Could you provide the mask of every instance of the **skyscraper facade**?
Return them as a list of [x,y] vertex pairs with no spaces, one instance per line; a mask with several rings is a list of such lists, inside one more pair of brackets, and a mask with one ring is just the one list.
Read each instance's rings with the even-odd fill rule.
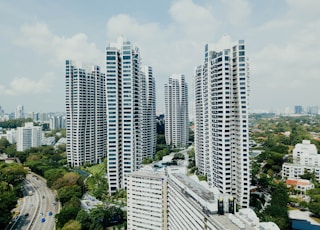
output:
[[250,175],[249,152],[249,140],[248,117],[249,105],[248,101],[249,93],[249,66],[245,51],[245,42],[241,40],[235,44],[220,50],[211,50],[207,44],[205,47],[205,56],[203,64],[197,67],[195,71],[195,144],[196,163],[200,174],[206,175],[209,185],[217,187],[221,193],[233,195],[237,203],[242,207],[249,207],[249,201]]
[[141,136],[142,148],[143,158],[153,158],[156,151],[156,139],[157,131],[156,108],[156,97],[155,80],[153,76],[152,66],[141,66],[142,73],[141,84],[141,98],[140,103],[143,108],[142,114],[141,131]]
[[66,60],[66,131],[67,143],[66,147],[68,164],[73,167],[81,166],[85,163],[92,164],[97,164],[103,161],[106,155],[106,106],[105,83],[105,74],[100,72],[100,66],[93,66],[91,71],[86,72],[86,70],[75,66],[70,60]]
[[112,193],[121,188],[126,188],[126,180],[128,174],[140,168],[143,158],[152,157],[155,153],[155,146],[156,136],[155,127],[156,123],[155,108],[155,85],[151,67],[146,67],[144,72],[141,66],[141,59],[139,49],[130,42],[120,38],[117,43],[110,43],[106,49],[106,79],[107,113],[107,132],[108,138],[107,143],[108,163],[107,167],[108,171],[109,191]]
[[169,78],[169,83],[165,85],[165,136],[167,145],[172,145],[175,147],[182,147],[187,145],[189,138],[189,128],[188,105],[188,88],[185,79],[184,75],[180,74],[172,74]]

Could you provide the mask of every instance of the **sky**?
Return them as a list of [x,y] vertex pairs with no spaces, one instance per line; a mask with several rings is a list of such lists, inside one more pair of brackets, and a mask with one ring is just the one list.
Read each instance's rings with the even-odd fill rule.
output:
[[189,106],[192,114],[193,102],[193,74],[196,66],[202,64],[204,57],[204,46],[208,43],[217,47],[230,42],[245,40],[247,54],[250,61],[250,112],[279,112],[293,109],[294,105],[311,106],[320,106],[320,25],[320,0],[270,0],[266,1],[246,0],[130,0],[97,0],[93,1],[71,0],[40,1],[36,0],[0,0],[0,58],[1,62],[0,85],[0,105],[6,113],[13,112],[17,105],[24,105],[25,112],[65,112],[65,60],[70,59],[80,62],[100,65],[104,70],[105,48],[111,42],[116,42],[121,35],[139,47],[143,65],[152,66],[156,83],[157,107],[158,113],[164,112],[164,86],[171,74],[177,73],[184,74],[189,88]]

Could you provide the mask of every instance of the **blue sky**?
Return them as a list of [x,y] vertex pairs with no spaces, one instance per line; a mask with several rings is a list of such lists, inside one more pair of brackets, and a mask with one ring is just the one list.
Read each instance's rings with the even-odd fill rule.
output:
[[209,43],[217,45],[242,39],[246,41],[247,52],[250,59],[250,111],[282,111],[295,105],[312,106],[320,106],[320,57],[320,25],[320,0],[271,0],[265,1],[243,0],[160,0],[113,1],[109,0],[90,1],[76,0],[35,1],[37,0],[11,1],[0,0],[0,52],[1,66],[0,89],[0,106],[7,112],[13,111],[17,105],[24,105],[26,112],[64,111],[64,63],[65,59],[72,59],[76,61],[97,64],[104,68],[104,51],[107,43],[116,41],[119,36],[123,36],[139,47],[143,65],[152,65],[157,87],[157,106],[159,113],[164,109],[164,86],[170,74],[181,73],[185,75],[189,86],[190,106],[192,111],[193,81],[193,69],[203,62],[204,44]]

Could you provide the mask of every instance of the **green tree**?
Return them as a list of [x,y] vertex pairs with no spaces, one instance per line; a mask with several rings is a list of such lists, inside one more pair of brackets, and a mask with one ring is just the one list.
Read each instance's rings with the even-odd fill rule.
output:
[[320,202],[310,202],[308,206],[310,212],[311,212],[318,217],[320,217]]
[[99,207],[92,209],[90,212],[89,217],[91,221],[90,228],[88,229],[93,230],[97,229],[99,230],[103,230],[105,225],[106,226],[107,226],[109,218],[111,218],[107,215],[109,214],[105,208],[103,207]]
[[142,160],[142,164],[149,164],[153,162],[153,159],[151,158],[145,158]]
[[58,227],[61,228],[70,220],[75,220],[79,211],[80,211],[80,207],[78,208],[62,208],[59,213],[55,215],[56,221]]
[[58,189],[65,186],[69,186],[76,185],[79,179],[80,179],[80,175],[78,173],[74,172],[67,172],[69,173],[65,173],[62,178],[58,178],[53,184],[52,186],[54,189]]
[[166,143],[165,139],[165,135],[163,134],[157,134],[157,143],[158,145],[162,144],[165,145]]
[[66,186],[59,189],[58,190],[58,197],[60,201],[64,204],[68,201],[73,197],[81,198],[82,195],[81,188],[79,185],[73,185],[71,186]]
[[79,208],[81,207],[81,203],[79,198],[75,196],[74,196],[64,204],[64,208]]
[[2,137],[0,139],[0,153],[4,153],[6,151],[4,151],[8,146],[9,148],[10,144],[8,140],[6,138]]
[[122,223],[124,214],[122,210],[118,207],[114,206],[112,206],[107,209],[107,213],[105,217],[110,219],[107,219],[107,225],[109,226],[117,224]]
[[190,142],[194,142],[194,132],[190,127],[189,132],[189,140]]
[[76,219],[76,220],[80,222],[82,227],[82,230],[88,230],[90,229],[91,221],[91,220],[88,213],[83,209],[81,209],[78,213]]
[[18,119],[12,119],[5,121],[0,122],[0,127],[4,128],[5,129],[10,129],[10,128],[14,129],[18,127],[23,127],[26,121],[27,122],[33,122],[32,118],[22,118]]
[[5,228],[11,219],[12,217],[11,210],[15,207],[17,200],[17,198],[13,191],[12,190],[10,191],[4,191],[0,192],[0,208],[1,212],[0,219],[0,229],[5,229]]
[[81,223],[75,220],[69,220],[62,228],[61,230],[80,230],[82,229],[81,224]]
[[266,208],[263,212],[263,221],[268,221],[270,220],[274,222],[278,225],[280,229],[289,229],[289,224],[290,224],[289,220],[288,211],[286,206],[287,202],[288,204],[289,198],[285,184],[282,183],[273,185],[270,205],[266,207]]
[[55,169],[50,169],[44,172],[44,177],[45,177],[47,181],[47,185],[50,189],[51,188],[55,181],[60,178],[63,177],[63,176],[66,172],[66,170],[62,168],[53,168]]
[[0,165],[0,180],[5,181],[10,184],[15,185],[16,185],[20,183],[25,179],[27,172],[22,165],[14,163],[10,163],[12,164],[4,164]]
[[184,160],[185,158],[184,154],[180,153],[175,153],[173,159],[177,159]]

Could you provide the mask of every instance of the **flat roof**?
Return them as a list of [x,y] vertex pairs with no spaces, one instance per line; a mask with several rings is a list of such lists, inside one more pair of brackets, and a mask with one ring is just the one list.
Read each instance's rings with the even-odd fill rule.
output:
[[213,201],[215,200],[214,193],[198,183],[193,180],[187,176],[183,174],[177,173],[170,174],[176,178],[188,188],[204,200],[211,202],[215,202]]

